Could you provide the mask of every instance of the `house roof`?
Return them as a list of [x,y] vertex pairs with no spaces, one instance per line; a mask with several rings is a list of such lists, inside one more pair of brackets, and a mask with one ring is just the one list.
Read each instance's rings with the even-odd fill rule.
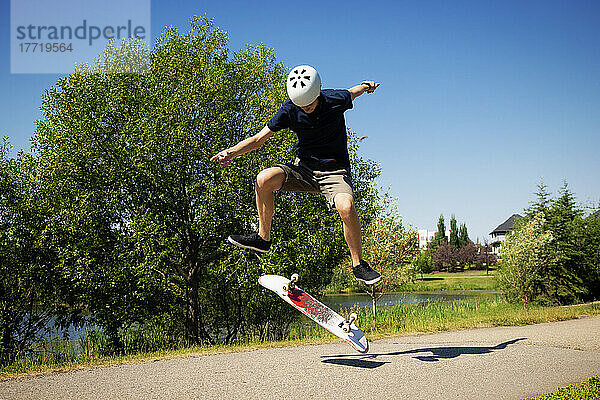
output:
[[513,215],[506,220],[506,221],[501,224],[494,230],[489,234],[491,235],[495,233],[506,233],[510,231],[514,228],[515,221],[520,218],[522,218],[522,216],[518,214],[513,214]]

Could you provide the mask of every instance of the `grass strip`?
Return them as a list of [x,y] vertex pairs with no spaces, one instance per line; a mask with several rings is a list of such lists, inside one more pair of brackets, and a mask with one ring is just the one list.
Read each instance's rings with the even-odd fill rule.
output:
[[559,388],[556,392],[544,394],[538,397],[531,397],[523,400],[596,400],[600,399],[600,376],[593,376],[586,382],[569,386],[564,388]]
[[[527,312],[519,305],[508,303],[500,297],[475,297],[458,300],[416,304],[398,304],[393,306],[378,308],[377,329],[371,330],[372,317],[370,308],[342,310],[341,315],[347,315],[351,312],[357,312],[359,316],[359,325],[371,340],[386,337],[496,326],[510,326],[559,321],[577,318],[581,316],[600,314],[600,302],[564,307],[548,307],[534,306]],[[64,348],[63,353],[48,357],[40,357],[33,359],[22,359],[13,364],[0,367],[0,381],[25,375],[136,362],[144,362],[152,360],[251,351],[257,349],[322,343],[340,340],[302,315],[296,323],[291,325],[285,340],[277,340],[270,338],[263,340],[249,340],[243,343],[205,347],[201,346],[166,349],[154,352],[138,353],[119,356],[101,356],[92,352],[90,356],[75,355],[67,346],[57,346],[59,353]]]

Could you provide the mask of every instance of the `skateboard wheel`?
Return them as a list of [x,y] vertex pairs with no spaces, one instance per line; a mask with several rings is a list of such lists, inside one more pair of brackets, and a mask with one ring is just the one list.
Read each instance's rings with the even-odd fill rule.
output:
[[351,329],[349,324],[344,324],[342,328],[342,329],[345,333],[349,333]]
[[350,321],[356,321],[358,317],[356,313],[351,313],[350,316]]
[[283,285],[283,290],[286,292],[290,291],[289,290],[289,283],[288,285],[287,283]]
[[295,274],[292,274],[291,279],[292,282],[297,282],[299,279],[299,275],[297,273],[293,273]]

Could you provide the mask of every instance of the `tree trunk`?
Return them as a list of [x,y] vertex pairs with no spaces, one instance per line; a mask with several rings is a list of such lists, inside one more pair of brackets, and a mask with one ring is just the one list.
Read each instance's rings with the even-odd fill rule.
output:
[[186,342],[191,345],[195,345],[203,343],[213,345],[214,341],[205,330],[201,316],[199,297],[198,293],[199,287],[197,276],[193,275],[187,283],[186,292],[186,319],[185,323],[186,335]]
[[527,314],[529,311],[529,299],[527,295],[525,295],[523,299],[523,302],[524,308]]

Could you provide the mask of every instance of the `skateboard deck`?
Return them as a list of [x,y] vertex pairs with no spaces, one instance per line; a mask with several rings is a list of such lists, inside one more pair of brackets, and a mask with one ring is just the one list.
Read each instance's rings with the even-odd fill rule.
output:
[[335,335],[348,342],[359,352],[364,353],[368,352],[368,341],[363,332],[352,322],[349,325],[349,332],[345,332],[343,326],[349,324],[347,320],[325,305],[295,285],[287,290],[283,288],[290,283],[290,279],[276,275],[262,275],[258,281],[262,286],[275,292],[285,301],[300,311],[314,321]]

